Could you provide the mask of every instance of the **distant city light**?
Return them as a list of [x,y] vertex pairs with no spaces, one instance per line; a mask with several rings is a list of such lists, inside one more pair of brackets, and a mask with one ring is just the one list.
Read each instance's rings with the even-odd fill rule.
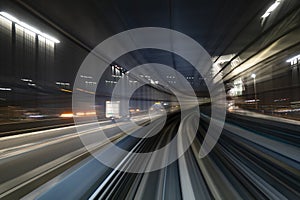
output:
[[11,21],[28,30],[34,32],[34,33],[39,35],[55,43],[59,43],[61,42],[57,39],[47,34],[42,32],[36,28],[31,26],[24,22],[11,15],[8,13],[4,12],[0,12],[0,15]]
[[[116,83],[118,82],[114,81],[105,80],[105,83],[118,84]],[[131,82],[133,81],[128,81]]]
[[56,82],[56,85],[65,86],[70,86],[70,83],[66,82]]
[[186,77],[187,80],[193,80],[195,78],[193,77]]
[[93,85],[97,85],[97,83],[92,81],[85,81],[86,84]]
[[263,16],[262,14],[262,18],[267,18],[271,13],[272,12],[279,6],[281,0],[276,0],[275,3],[272,4],[267,10],[264,14]]
[[94,77],[85,75],[80,75],[81,78],[90,79],[92,79]]

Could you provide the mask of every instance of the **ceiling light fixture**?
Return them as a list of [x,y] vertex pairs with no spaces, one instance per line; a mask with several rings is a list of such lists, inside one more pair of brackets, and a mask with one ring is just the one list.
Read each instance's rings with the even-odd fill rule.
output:
[[290,63],[297,62],[297,60],[300,60],[300,54],[298,55],[293,57],[287,60],[286,62]]
[[287,60],[286,62],[292,62],[292,61],[300,58],[300,54]]
[[34,27],[33,27],[29,25],[24,22],[21,21],[15,17],[6,12],[0,12],[0,15],[9,20],[17,24],[22,27],[35,33],[55,43],[59,43],[61,42],[57,39],[47,34],[42,32]]
[[272,4],[267,10],[264,14],[263,16],[262,14],[262,18],[267,18],[271,13],[272,12],[279,6],[281,0],[276,0],[275,3]]

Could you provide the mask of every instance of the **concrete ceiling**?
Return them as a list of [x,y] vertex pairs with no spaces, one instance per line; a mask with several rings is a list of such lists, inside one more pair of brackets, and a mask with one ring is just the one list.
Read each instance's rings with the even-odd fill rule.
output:
[[[241,55],[245,57],[258,53],[261,47],[261,44],[272,39],[272,35],[264,38],[260,43],[255,42],[264,34],[274,34],[273,27],[282,21],[289,12],[299,8],[300,0],[282,0],[281,6],[262,24],[261,17],[274,0],[191,0],[187,1],[171,0],[153,0],[149,1],[131,0],[67,0],[63,1],[59,0],[15,0],[20,7],[47,24],[57,31],[71,40],[82,48],[88,51],[110,36],[129,29],[141,27],[161,27],[173,29],[181,32],[191,37],[201,44],[216,62],[221,56],[230,54]],[[133,55],[137,60],[141,58],[158,62],[166,63],[187,75],[194,74],[193,70],[187,63],[173,55],[165,52],[157,52],[151,51]],[[221,66],[223,71],[230,71],[226,65]]]

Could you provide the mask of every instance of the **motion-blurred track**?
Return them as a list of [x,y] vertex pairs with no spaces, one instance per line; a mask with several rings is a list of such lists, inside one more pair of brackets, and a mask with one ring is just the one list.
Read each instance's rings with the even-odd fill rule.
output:
[[[163,169],[147,173],[131,173],[123,172],[129,167],[150,167],[157,158],[151,158],[146,164],[136,158],[133,152],[151,152],[164,146],[177,134],[181,115],[177,114],[169,115],[166,125],[157,135],[146,139],[137,139],[122,133],[115,128],[110,128],[108,134],[117,145],[131,153],[117,157],[115,169],[108,168],[91,156],[86,155],[86,151],[78,151],[83,147],[77,136],[70,134],[75,128],[67,128],[61,132],[54,131],[56,137],[46,139],[47,135],[38,134],[28,139],[27,146],[15,147],[18,143],[18,137],[9,139],[14,143],[4,143],[5,137],[0,141],[8,146],[1,153],[1,170],[6,172],[1,179],[1,194],[3,198],[19,198],[29,193],[25,198],[30,199],[37,197],[41,199],[84,199],[88,198],[95,199],[298,199],[300,195],[300,172],[299,125],[286,123],[229,113],[226,122],[222,135],[212,152],[205,158],[199,159],[199,150],[209,123],[209,116],[202,113],[197,136],[192,145],[181,158]],[[61,159],[67,155],[71,156],[63,159],[70,162],[60,169],[57,167],[58,161],[51,167],[47,168],[45,166],[57,158]],[[190,115],[185,126],[185,134],[189,135],[188,130],[193,124],[195,116]],[[44,166],[44,176],[32,172],[38,166]],[[101,154],[107,150],[103,144],[94,149],[97,154]],[[171,152],[166,151],[162,159],[168,159]],[[104,127],[115,126],[107,122],[102,122]],[[35,140],[34,144],[28,143],[30,139]],[[33,180],[28,184],[24,184],[27,180]],[[36,187],[46,182],[48,182],[39,188]],[[30,193],[33,188],[38,188]]]

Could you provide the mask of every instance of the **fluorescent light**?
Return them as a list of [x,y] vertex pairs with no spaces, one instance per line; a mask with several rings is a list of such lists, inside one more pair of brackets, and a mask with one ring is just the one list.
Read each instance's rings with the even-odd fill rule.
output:
[[57,39],[45,33],[41,33],[40,35],[51,41],[55,43],[59,43],[61,42]]
[[11,91],[13,89],[9,88],[2,88],[1,86],[0,91]]
[[272,12],[279,6],[280,2],[278,1],[277,1],[273,4],[272,4],[266,12],[267,13],[271,13]]
[[262,18],[267,18],[271,13],[272,12],[279,6],[281,0],[278,0],[270,6],[264,14],[263,16],[262,14]]
[[41,34],[41,31],[25,23],[21,21],[18,23],[18,24],[23,27],[37,34]]
[[264,18],[265,18],[269,16],[270,14],[271,13],[266,13],[261,17]]
[[59,43],[61,42],[57,39],[47,34],[42,32],[36,28],[31,26],[26,23],[21,21],[15,17],[5,12],[0,12],[0,16],[1,15],[7,19],[11,21],[28,30],[34,32],[34,33],[44,37],[45,38],[55,43]]
[[11,15],[5,12],[0,12],[0,16],[1,15],[10,20],[16,23],[19,23],[20,21],[18,19]]
[[298,59],[300,59],[300,54],[298,55],[293,57],[287,60],[286,62],[290,63]]
[[20,79],[25,82],[32,82],[32,80],[30,79],[24,78]]

